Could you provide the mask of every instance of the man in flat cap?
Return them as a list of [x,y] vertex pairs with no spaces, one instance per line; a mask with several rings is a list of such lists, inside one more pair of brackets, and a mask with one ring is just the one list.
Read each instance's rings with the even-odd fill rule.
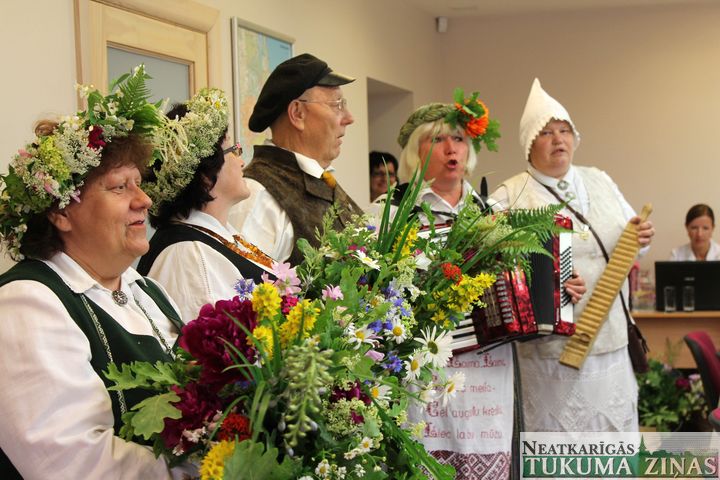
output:
[[250,198],[238,204],[231,213],[229,220],[241,233],[244,238],[278,261],[289,261],[294,265],[300,263],[303,257],[296,245],[297,238],[306,238],[312,246],[318,244],[314,231],[321,226],[323,216],[334,202],[342,208],[334,227],[339,229],[350,220],[350,215],[363,212],[335,180],[331,173],[333,160],[339,156],[345,128],[354,121],[340,87],[355,80],[330,69],[326,62],[306,53],[292,58],[277,66],[264,85],[249,121],[249,128],[255,132],[261,132],[270,127],[273,140],[255,148],[252,162],[243,172],[251,192]]

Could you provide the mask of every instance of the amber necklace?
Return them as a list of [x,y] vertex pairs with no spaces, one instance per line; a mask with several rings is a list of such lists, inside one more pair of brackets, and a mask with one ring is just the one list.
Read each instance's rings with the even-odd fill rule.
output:
[[[272,268],[273,259],[260,250],[258,247],[245,240],[239,235],[233,235],[234,243],[228,241],[220,235],[210,229],[197,225],[187,223],[183,223],[184,225],[207,234],[219,241],[226,247],[235,253],[241,256],[264,266],[268,269]],[[245,249],[240,249],[236,243],[242,245]]]

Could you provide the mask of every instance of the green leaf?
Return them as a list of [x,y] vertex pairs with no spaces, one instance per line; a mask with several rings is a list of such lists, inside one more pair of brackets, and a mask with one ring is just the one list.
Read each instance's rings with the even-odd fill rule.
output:
[[[106,377],[107,378],[115,383],[115,385],[108,387],[108,390],[127,390],[136,388],[147,385],[146,380],[143,376],[136,376],[134,369],[131,365],[126,364],[122,364],[120,371],[114,363],[108,363],[108,371],[103,372]],[[150,366],[152,366],[149,363],[143,362]],[[134,363],[138,364],[141,362],[136,362]]]
[[177,402],[181,399],[175,392],[169,392],[164,394],[154,396],[146,399],[131,408],[138,412],[131,418],[131,425],[136,435],[142,436],[145,440],[149,440],[153,434],[159,433],[163,430],[165,418],[177,419],[181,417],[181,411],[172,405],[173,402]]
[[267,479],[280,480],[291,479],[296,476],[297,465],[286,456],[282,462],[278,462],[278,449],[273,447],[266,450],[264,445],[250,440],[236,443],[233,455],[225,462],[223,480],[262,480]]

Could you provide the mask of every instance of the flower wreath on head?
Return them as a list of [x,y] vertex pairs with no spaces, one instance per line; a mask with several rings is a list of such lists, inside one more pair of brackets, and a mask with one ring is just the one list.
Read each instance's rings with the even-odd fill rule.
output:
[[145,82],[150,78],[142,64],[118,79],[110,86],[110,95],[104,96],[92,86],[75,85],[82,98],[87,98],[87,109],[72,116],[62,117],[53,131],[39,134],[12,158],[7,175],[0,176],[0,238],[12,259],[19,261],[24,258],[19,249],[31,218],[53,207],[64,208],[72,201],[80,202],[80,190],[89,171],[100,164],[103,148],[115,138],[124,137],[132,132],[151,137],[164,122],[164,118],[159,109],[160,102],[154,104],[147,101],[150,95]]
[[483,142],[487,149],[491,151],[497,151],[497,146],[495,142],[500,136],[498,121],[489,119],[489,111],[483,102],[478,99],[479,93],[474,91],[471,96],[466,99],[462,88],[456,88],[454,92],[454,104],[438,103],[431,103],[420,107],[412,113],[401,129],[397,140],[400,146],[405,148],[412,133],[422,124],[443,120],[453,128],[459,128],[470,138],[475,152],[479,152]]
[[484,103],[478,98],[479,92],[473,92],[469,98],[465,98],[463,89],[457,87],[454,92],[455,109],[446,115],[445,121],[453,127],[460,126],[471,139],[474,148],[476,152],[480,151],[483,142],[489,151],[497,151],[497,146],[495,142],[500,136],[499,129],[499,122],[489,119],[489,111]]
[[173,201],[187,186],[192,180],[202,158],[210,156],[214,152],[216,143],[228,126],[228,103],[224,92],[216,88],[203,88],[187,102],[187,113],[181,118],[169,119],[167,126],[155,136],[156,146],[159,156],[153,168],[155,178],[144,183],[143,188],[153,201],[152,211],[157,212],[161,203]]

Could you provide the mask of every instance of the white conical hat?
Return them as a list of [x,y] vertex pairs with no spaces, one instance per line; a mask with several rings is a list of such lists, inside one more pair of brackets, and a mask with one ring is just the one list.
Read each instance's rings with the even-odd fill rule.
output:
[[571,125],[575,139],[575,149],[579,145],[580,139],[580,134],[572,121],[570,116],[566,109],[556,100],[546,93],[542,88],[539,80],[535,78],[532,85],[523,114],[520,121],[519,134],[520,143],[524,150],[526,159],[529,160],[529,155],[533,142],[539,133],[551,119],[566,121]]

